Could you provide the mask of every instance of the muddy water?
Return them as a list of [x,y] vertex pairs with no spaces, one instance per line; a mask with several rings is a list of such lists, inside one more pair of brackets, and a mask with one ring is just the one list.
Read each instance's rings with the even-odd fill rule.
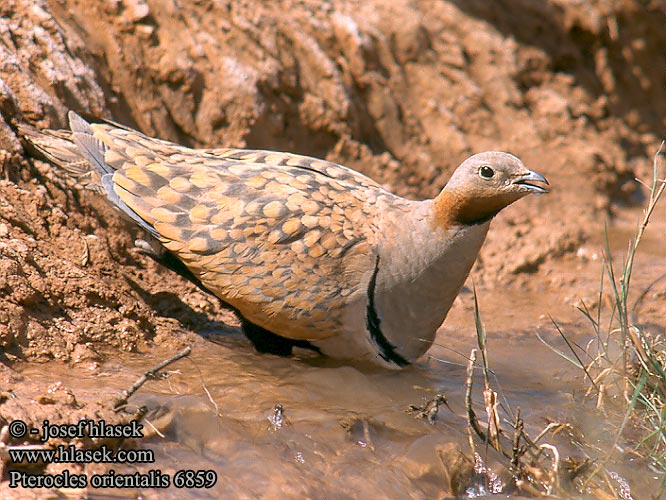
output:
[[[172,365],[168,379],[148,382],[130,401],[151,409],[147,419],[165,435],[144,439],[140,445],[155,451],[156,463],[125,470],[159,469],[172,475],[180,469],[214,469],[218,482],[208,490],[124,490],[106,491],[115,498],[247,498],[392,498],[443,498],[448,490],[444,467],[436,449],[454,442],[469,452],[464,403],[465,367],[470,350],[475,346],[470,290],[463,291],[427,360],[400,373],[341,365],[306,353],[296,360],[255,354],[239,332],[186,339],[193,345],[192,355]],[[579,371],[538,341],[535,331],[558,348],[566,350],[545,312],[559,319],[575,341],[584,344],[591,329],[572,306],[576,297],[595,294],[599,267],[590,256],[586,265],[571,260],[561,269],[548,272],[542,287],[528,291],[515,290],[481,290],[481,309],[488,333],[488,351],[506,416],[520,406],[527,431],[534,437],[550,420],[575,422],[580,432],[604,448],[614,438],[613,421],[603,422],[580,404],[580,395],[586,387]],[[49,365],[48,374],[40,366],[25,365],[21,372],[32,380],[52,383],[55,377],[74,390],[89,392],[99,387],[126,389],[140,374],[176,351],[156,348],[151,351],[109,361],[94,370]],[[633,498],[644,498],[657,487],[642,462],[630,461],[631,455],[619,453],[611,467],[630,483]],[[635,275],[637,286],[645,286],[658,272],[666,273],[666,256],[657,235],[647,239]],[[442,407],[434,426],[404,411],[411,405],[419,405],[439,392],[447,397],[450,408]],[[480,372],[474,377],[477,412],[483,420]],[[576,275],[575,290],[562,285],[569,275]],[[489,465],[498,469],[493,455],[480,450]],[[469,497],[483,498],[486,492],[478,485]],[[562,452],[579,453],[564,441]],[[274,415],[278,402],[284,409],[283,415]]]
[[[403,372],[367,371],[314,359],[292,360],[254,354],[239,333],[219,340],[220,344],[196,338],[191,357],[174,364],[168,380],[149,382],[132,400],[132,404],[144,404],[152,410],[148,418],[166,437],[153,436],[140,444],[156,452],[156,464],[137,468],[142,471],[157,468],[172,475],[179,469],[214,469],[219,477],[216,485],[209,490],[189,490],[187,498],[440,498],[447,489],[442,463],[435,449],[447,443],[457,443],[468,451],[464,409],[465,359],[450,350],[466,351],[474,341],[468,334],[432,351],[432,355],[447,362],[431,359]],[[551,420],[573,412],[571,393],[582,390],[576,371],[526,334],[520,332],[502,338],[495,335],[490,342],[491,362],[497,375],[495,386],[502,389],[505,407],[521,408],[529,431],[533,436]],[[54,376],[76,391],[94,391],[98,386],[127,388],[140,373],[174,352],[155,351],[103,366],[101,371],[94,374],[78,369],[46,374],[37,368],[27,368],[23,373],[35,382],[41,377],[50,384]],[[446,394],[451,410],[441,407],[435,426],[404,412],[410,404],[420,404],[437,393]],[[141,498],[183,498],[183,492],[172,488],[167,491],[143,490]],[[284,407],[284,423],[272,419],[277,402]],[[134,492],[117,490],[109,493],[133,499]],[[491,452],[485,460],[492,465],[495,459]],[[483,401],[478,389],[474,401]],[[482,386],[478,375],[475,379],[477,389]],[[483,418],[482,405],[476,409]]]
[[[431,353],[449,364],[431,359],[414,368],[398,373],[342,366],[316,359],[291,360],[253,354],[240,335],[232,335],[213,343],[204,339],[195,340],[191,357],[176,363],[168,380],[151,382],[132,399],[133,404],[144,404],[153,410],[147,418],[167,436],[163,439],[156,436],[141,443],[157,453],[156,463],[144,469],[158,468],[169,474],[183,468],[212,469],[218,473],[218,483],[210,490],[190,491],[187,498],[438,498],[445,489],[444,471],[435,449],[447,443],[459,443],[466,448],[466,428],[463,403],[465,371],[463,358],[438,346]],[[553,356],[540,357],[544,377],[533,377],[535,367],[530,345],[520,343],[506,351],[498,346],[495,357],[515,356],[518,361],[509,375],[497,377],[512,408],[521,405],[525,418],[542,426],[545,414],[570,406],[570,377]],[[126,389],[140,373],[170,354],[157,351],[104,366],[101,372],[93,374],[78,369],[46,374],[30,367],[22,372],[36,383],[41,376],[51,382],[55,376],[71,389],[91,391],[101,384]],[[435,426],[406,413],[409,404],[419,404],[439,393],[445,394],[453,411],[441,407]],[[182,498],[180,491],[160,492],[145,490],[142,498]],[[284,407],[284,424],[271,419],[277,402]],[[568,388],[562,392],[562,379]]]

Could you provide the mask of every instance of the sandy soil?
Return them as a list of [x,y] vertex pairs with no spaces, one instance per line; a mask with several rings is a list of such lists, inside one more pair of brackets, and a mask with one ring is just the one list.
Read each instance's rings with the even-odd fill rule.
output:
[[[0,8],[0,427],[18,416],[37,426],[44,418],[77,420],[82,415],[121,421],[129,417],[109,411],[110,400],[158,357],[192,342],[206,350],[200,336],[214,331],[235,332],[235,318],[217,308],[216,301],[134,251],[133,242],[139,234],[93,193],[81,191],[53,167],[31,156],[15,131],[20,122],[48,128],[64,127],[67,109],[124,123],[156,136],[193,146],[227,146],[282,150],[322,157],[354,167],[407,197],[432,197],[439,191],[456,165],[471,153],[489,149],[509,150],[550,179],[552,195],[526,200],[509,208],[497,218],[472,275],[484,301],[487,319],[510,342],[547,323],[547,313],[577,325],[574,307],[582,296],[593,301],[605,220],[621,249],[636,224],[646,193],[634,177],[649,178],[652,158],[664,134],[666,110],[666,8],[661,3],[632,0],[621,2],[426,0],[414,2],[282,0],[276,2],[136,0],[8,0]],[[666,212],[660,208],[650,230],[655,235],[638,272],[637,283],[645,286],[664,272]],[[666,284],[661,280],[642,302],[641,319],[662,332],[666,313]],[[84,382],[53,386],[69,372],[98,374],[125,362],[136,368],[128,373],[119,367],[116,382]],[[440,335],[457,337],[458,327],[471,331],[469,294],[464,295]],[[240,336],[232,332],[230,351],[263,364]],[[513,296],[521,296],[531,317],[516,318]],[[227,378],[248,367],[242,362],[224,367]],[[462,335],[453,343],[473,346],[469,335]],[[41,377],[28,376],[36,362]],[[136,364],[136,353],[153,361]],[[11,495],[4,482],[0,495]]]

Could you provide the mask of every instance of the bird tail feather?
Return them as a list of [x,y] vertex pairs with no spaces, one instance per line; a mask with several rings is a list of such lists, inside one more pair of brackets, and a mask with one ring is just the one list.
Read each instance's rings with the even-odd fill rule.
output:
[[19,132],[45,159],[61,168],[77,180],[80,185],[97,192],[104,192],[103,183],[103,176],[113,173],[113,169],[105,163],[103,158],[106,146],[92,135],[92,130],[89,124],[74,112],[70,111],[69,116],[71,130],[39,130],[24,124],[19,125]]
[[60,167],[77,180],[79,184],[86,188],[105,195],[113,205],[152,236],[157,237],[157,233],[153,227],[143,219],[118,196],[113,182],[114,166],[104,160],[108,146],[94,135],[94,131],[90,124],[73,111],[69,111],[68,115],[71,131],[63,130],[38,130],[26,125],[19,125],[19,132],[30,143],[49,161]]

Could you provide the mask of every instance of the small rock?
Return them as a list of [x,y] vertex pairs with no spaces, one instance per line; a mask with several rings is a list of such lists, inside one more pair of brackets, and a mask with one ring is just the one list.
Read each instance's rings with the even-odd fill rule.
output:
[[127,7],[124,17],[132,22],[137,23],[147,18],[150,14],[150,9],[145,0],[124,0]]

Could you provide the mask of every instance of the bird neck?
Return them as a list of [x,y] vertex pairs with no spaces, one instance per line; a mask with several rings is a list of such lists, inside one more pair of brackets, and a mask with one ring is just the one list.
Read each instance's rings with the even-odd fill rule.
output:
[[498,194],[491,196],[483,196],[483,193],[467,192],[463,193],[458,190],[445,188],[433,201],[434,222],[438,226],[446,229],[458,226],[465,226],[482,224],[488,222],[499,212],[514,201],[514,196],[508,194],[504,195]]

